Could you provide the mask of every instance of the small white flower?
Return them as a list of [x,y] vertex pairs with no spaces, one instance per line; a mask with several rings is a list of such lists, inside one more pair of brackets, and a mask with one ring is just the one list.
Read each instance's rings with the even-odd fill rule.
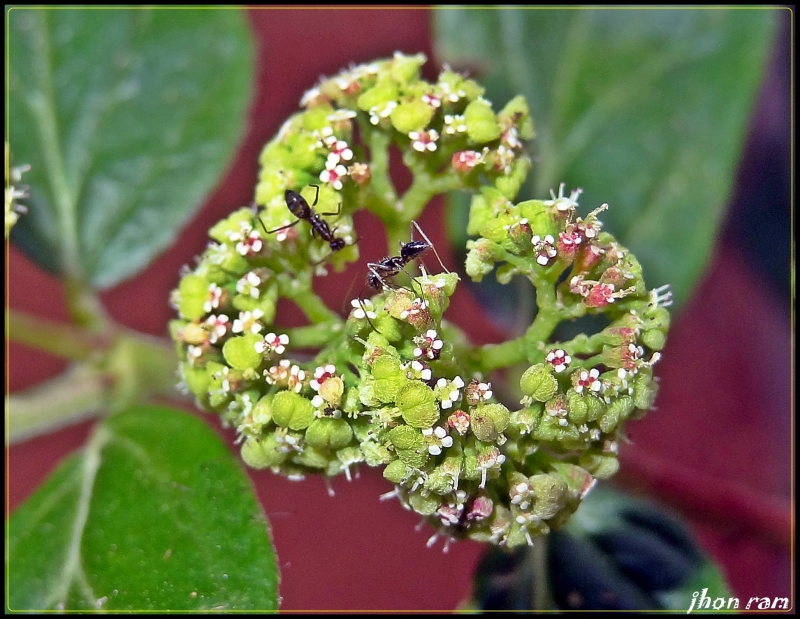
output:
[[258,333],[263,329],[263,325],[259,322],[264,314],[262,310],[257,308],[252,311],[246,311],[240,312],[239,317],[233,321],[232,332],[237,333],[244,333],[245,331],[249,331],[254,334]]
[[352,299],[350,305],[354,308],[353,315],[356,319],[361,320],[368,318],[372,320],[376,319],[377,316],[374,310],[374,306],[370,300]]
[[336,190],[340,190],[344,187],[341,179],[347,176],[347,169],[344,165],[338,164],[329,159],[326,162],[326,168],[319,176],[321,182],[331,184]]
[[331,364],[317,367],[314,372],[314,377],[309,384],[315,391],[319,391],[321,385],[330,378],[336,376],[336,370],[335,366]]
[[556,373],[560,373],[567,369],[571,361],[571,357],[562,349],[552,349],[545,358],[553,367]]
[[426,150],[432,152],[437,149],[436,141],[438,140],[439,136],[438,132],[432,128],[431,130],[419,132],[413,131],[409,133],[409,137],[412,141],[412,148],[420,152],[425,152]]
[[260,291],[259,286],[263,283],[261,279],[255,272],[251,271],[237,282],[236,289],[240,294],[248,295],[256,299],[260,297]]
[[558,211],[565,212],[577,208],[578,204],[577,199],[583,191],[579,188],[572,191],[569,197],[564,197],[564,190],[567,184],[562,182],[559,186],[559,191],[557,197],[553,190],[550,191],[552,200],[544,201],[545,206],[554,206]]
[[255,343],[254,346],[256,352],[263,354],[267,354],[274,351],[278,354],[283,354],[285,347],[289,342],[289,337],[285,334],[276,335],[275,333],[269,333],[264,336],[264,339]]

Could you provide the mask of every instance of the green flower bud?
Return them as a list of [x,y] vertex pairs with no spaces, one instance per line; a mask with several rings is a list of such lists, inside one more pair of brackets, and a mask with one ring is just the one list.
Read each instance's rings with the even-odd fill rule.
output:
[[611,477],[616,474],[619,468],[619,462],[617,456],[613,454],[603,453],[593,450],[582,453],[579,459],[578,464],[599,479],[606,479]]
[[415,449],[400,449],[396,450],[398,458],[411,468],[418,469],[424,466],[429,459],[430,455],[426,446],[425,448]]
[[484,225],[493,219],[494,213],[488,198],[481,194],[474,194],[470,203],[469,218],[467,228],[467,234],[473,236],[477,236]]
[[320,418],[311,422],[306,431],[306,443],[321,449],[325,448],[333,450],[340,449],[347,446],[353,437],[353,431],[344,419]]
[[287,457],[289,455],[279,449],[279,444],[274,434],[270,434],[260,439],[257,439],[249,436],[241,447],[241,456],[244,462],[250,467],[256,469],[262,469],[281,465]]
[[383,477],[395,484],[402,485],[407,479],[412,471],[402,460],[394,460],[385,467],[383,471]]
[[398,97],[397,86],[389,79],[381,78],[375,86],[367,90],[358,97],[357,104],[359,108],[368,112],[371,108],[384,105],[391,101],[396,101]]
[[278,426],[287,427],[293,430],[301,430],[307,428],[315,418],[314,413],[314,408],[311,401],[292,391],[283,390],[275,394],[272,404],[273,408],[273,420]]
[[666,334],[669,328],[671,320],[668,310],[662,306],[657,306],[652,308],[648,307],[642,316],[646,329],[656,329],[660,330]]
[[392,124],[398,132],[405,134],[416,131],[422,131],[432,119],[434,113],[434,109],[419,99],[416,99],[406,103],[402,103],[395,107],[390,116]]
[[440,506],[442,502],[440,497],[433,495],[424,495],[420,492],[416,492],[409,495],[408,500],[410,505],[415,512],[425,516],[434,514]]
[[666,342],[666,334],[662,331],[658,329],[651,329],[643,332],[641,340],[643,344],[652,350],[657,351],[662,350]]
[[479,239],[467,242],[466,246],[469,251],[466,258],[465,265],[465,270],[468,276],[475,282],[480,282],[484,276],[490,273],[493,269],[494,263],[497,259],[495,249],[496,245],[487,239]]
[[579,425],[587,421],[588,415],[588,407],[586,401],[587,397],[579,395],[571,389],[568,392],[568,418],[570,422],[575,425]]
[[357,447],[353,445],[336,450],[336,456],[337,460],[331,462],[327,472],[328,477],[344,472],[349,482],[351,478],[349,467],[365,461],[364,453]]
[[529,200],[519,203],[517,206],[522,217],[528,220],[528,224],[533,234],[543,238],[549,234],[557,237],[560,231],[551,214],[551,210],[542,200]]
[[260,365],[263,359],[262,353],[256,351],[255,344],[263,340],[258,334],[248,333],[242,336],[235,336],[228,339],[225,343],[222,350],[225,360],[232,368],[240,370],[255,369]]
[[400,329],[401,323],[386,312],[381,312],[373,322],[375,328],[390,342],[398,342],[404,338]]
[[251,413],[254,423],[264,426],[272,421],[272,396],[264,396],[257,401]]
[[361,442],[361,449],[363,453],[366,464],[371,467],[374,467],[394,462],[401,462],[395,459],[395,455],[384,445],[371,441]]
[[522,95],[518,95],[510,100],[498,114],[498,118],[503,125],[516,126],[518,130],[520,138],[528,140],[534,138],[534,125],[529,113],[529,109],[526,98]]
[[558,389],[558,383],[551,370],[546,364],[535,364],[527,369],[523,374],[520,380],[520,387],[523,393],[537,401],[544,402],[552,398]]
[[593,476],[583,468],[572,463],[553,461],[550,466],[565,482],[570,490],[574,491],[580,497],[585,496],[594,486],[596,482]]
[[634,400],[629,396],[620,396],[609,403],[605,411],[598,420],[598,425],[603,432],[607,433],[614,429],[620,422],[626,419],[634,409]]
[[405,373],[402,369],[400,360],[390,355],[381,355],[375,359],[372,365],[371,385],[374,391],[374,395],[380,402],[387,403],[394,402],[400,389],[406,384],[407,380]]
[[445,495],[449,493],[453,490],[454,478],[450,473],[438,467],[429,473],[423,484],[423,488],[434,494],[441,495]]
[[511,413],[510,418],[509,429],[520,435],[531,434],[537,426],[543,407],[542,403],[534,402],[529,406],[520,410]]
[[470,410],[470,415],[471,425],[473,432],[478,439],[485,442],[493,442],[499,438],[508,425],[510,418],[510,414],[507,408],[501,404],[495,403],[485,405],[480,405]]
[[464,114],[468,137],[473,143],[482,144],[498,139],[501,134],[501,130],[490,104],[486,100],[478,99],[469,104],[465,109]]
[[183,362],[180,367],[181,376],[192,393],[200,397],[208,392],[211,380],[209,373],[206,369],[192,366],[187,362]]
[[407,424],[415,428],[428,428],[433,426],[439,418],[439,411],[434,393],[429,387],[420,381],[414,380],[406,382],[398,392],[395,400],[396,406],[400,409],[402,417]]
[[178,290],[179,296],[178,308],[181,316],[189,320],[196,320],[205,315],[204,306],[209,297],[209,282],[203,278],[190,273],[183,277],[179,284]]
[[427,60],[425,55],[421,53],[413,55],[406,55],[396,52],[390,64],[391,75],[393,79],[402,84],[407,84],[419,78],[419,72],[421,67]]
[[313,469],[327,470],[331,462],[331,457],[327,450],[320,449],[316,447],[306,444],[301,452],[296,453],[293,457],[293,461],[306,467]]
[[409,426],[401,426],[396,427],[389,431],[388,436],[390,442],[394,445],[396,449],[406,450],[411,449],[420,449],[427,448],[427,444],[421,432],[418,430]]
[[333,376],[324,381],[319,387],[319,395],[329,404],[334,407],[338,407],[341,401],[344,390],[344,384],[341,378],[337,376]]
[[525,181],[532,165],[530,159],[526,157],[522,157],[517,159],[513,165],[511,174],[498,177],[495,183],[496,188],[506,197],[512,201],[516,197]]
[[636,376],[633,382],[634,391],[633,398],[635,408],[640,409],[645,411],[650,409],[657,394],[657,385],[652,379],[652,375],[641,370]]
[[543,519],[553,518],[564,506],[568,498],[569,489],[565,481],[559,477],[547,474],[540,474],[529,477],[529,482],[533,489],[535,498],[532,508],[532,512],[539,517]]

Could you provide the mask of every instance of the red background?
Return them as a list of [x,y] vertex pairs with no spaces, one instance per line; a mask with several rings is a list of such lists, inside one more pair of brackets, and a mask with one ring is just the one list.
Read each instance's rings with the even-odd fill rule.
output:
[[[691,301],[677,314],[657,373],[662,379],[657,411],[629,427],[633,443],[623,446],[620,483],[681,510],[688,517],[704,548],[720,562],[737,596],[790,596],[793,561],[791,515],[793,404],[791,319],[788,286],[772,287],[743,247],[730,219],[712,260]],[[473,541],[454,544],[448,554],[424,546],[431,529],[413,530],[419,519],[393,501],[379,502],[377,496],[392,487],[378,472],[364,468],[358,481],[332,480],[336,495],[330,499],[320,478],[294,483],[267,472],[249,472],[271,523],[282,575],[282,610],[453,609],[469,593],[472,571],[484,548]],[[178,268],[204,249],[208,227],[235,208],[250,203],[257,174],[257,155],[320,75],[332,75],[349,64],[390,56],[394,51],[423,52],[432,59],[430,12],[425,9],[271,9],[249,11],[258,49],[258,76],[248,131],[233,165],[197,216],[179,236],[175,245],[138,276],[102,295],[111,317],[125,326],[163,337],[172,314],[166,299],[178,280]],[[61,458],[83,444],[91,426],[86,423],[8,449],[8,508],[13,509],[39,485]],[[68,320],[61,284],[10,248],[8,293],[10,307],[44,317]],[[786,77],[780,54],[761,94],[738,187],[747,186],[747,160],[758,155],[759,136],[789,130],[788,96],[781,99]],[[8,391],[15,392],[60,373],[64,362],[12,343],[8,349]],[[503,339],[466,291],[460,290],[448,315],[481,342]],[[373,260],[386,254],[380,229],[370,236],[371,219],[357,216],[362,257]],[[322,279],[318,288],[336,309],[354,274]],[[441,252],[445,246],[440,201],[420,221]],[[773,243],[789,245],[788,228]],[[215,418],[203,416],[216,428]],[[427,67],[428,79],[437,74]]]

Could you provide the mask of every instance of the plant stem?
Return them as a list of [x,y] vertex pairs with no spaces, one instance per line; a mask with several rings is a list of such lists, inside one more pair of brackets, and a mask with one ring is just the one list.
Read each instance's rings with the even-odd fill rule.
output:
[[71,367],[61,375],[20,394],[9,395],[8,438],[10,445],[38,436],[101,414],[107,406],[109,375],[90,365],[80,364]]
[[312,322],[316,324],[341,322],[341,318],[329,308],[325,304],[312,290],[306,289],[295,293],[291,298]]
[[79,361],[88,359],[94,352],[104,349],[110,344],[110,340],[71,325],[56,322],[22,313],[13,309],[8,311],[7,334],[9,339],[50,353],[59,357]]

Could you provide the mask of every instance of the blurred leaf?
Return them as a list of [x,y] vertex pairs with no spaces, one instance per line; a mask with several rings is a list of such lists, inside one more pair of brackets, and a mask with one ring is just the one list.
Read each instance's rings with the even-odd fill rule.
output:
[[277,573],[268,524],[245,474],[218,436],[201,421],[187,414],[163,407],[137,407],[107,419],[96,431],[85,450],[66,459],[34,495],[16,510],[8,522],[7,603],[10,610],[66,609],[71,610],[275,610],[277,606]]
[[100,288],[110,287],[142,270],[153,257],[169,245],[221,176],[242,133],[253,79],[252,42],[242,11],[160,7],[127,10],[84,8],[7,8],[9,87],[8,114],[11,152],[15,162],[32,165],[24,180],[31,188],[28,214],[13,230],[12,237],[33,260],[53,273],[64,273]]
[[649,287],[672,283],[678,304],[685,300],[708,259],[731,187],[754,98],[766,63],[778,8],[748,9],[443,9],[433,12],[437,59],[459,70],[467,69],[487,86],[486,97],[499,107],[519,92],[528,98],[537,133],[534,143],[534,169],[526,197],[544,198],[563,181],[569,189],[582,186],[584,212],[606,201],[612,208],[601,216],[608,229],[641,260]]
[[[730,597],[730,591],[719,570],[703,553],[687,528],[675,517],[654,505],[619,494],[604,487],[598,487],[591,492],[565,528],[551,533],[547,538],[536,539],[534,548],[519,548],[511,552],[493,548],[487,552],[476,570],[473,597],[468,608],[479,610],[542,610],[546,609],[579,610],[689,610],[693,593],[708,589],[707,598]],[[549,586],[549,594],[544,596],[537,590],[545,578]],[[544,546],[548,555],[537,561],[536,553]],[[537,595],[547,606],[535,603]]]

